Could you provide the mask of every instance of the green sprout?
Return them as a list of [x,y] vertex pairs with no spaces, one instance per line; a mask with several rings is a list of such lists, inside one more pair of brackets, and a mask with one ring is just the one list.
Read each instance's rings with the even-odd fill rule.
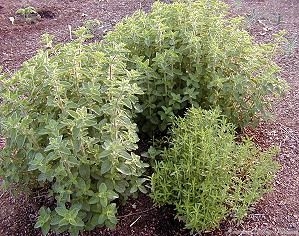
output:
[[16,11],[16,15],[17,14],[21,15],[26,19],[30,18],[30,15],[37,15],[38,13],[34,7],[30,6],[22,8],[21,8]]

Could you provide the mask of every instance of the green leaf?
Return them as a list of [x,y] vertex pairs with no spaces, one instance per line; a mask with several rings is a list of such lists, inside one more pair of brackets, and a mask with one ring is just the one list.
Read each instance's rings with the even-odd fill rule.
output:
[[89,229],[91,230],[95,228],[95,227],[99,225],[98,221],[99,215],[100,214],[94,214],[91,219],[88,223],[90,228]]
[[67,159],[68,161],[68,162],[74,166],[76,166],[80,165],[80,161],[75,157],[77,156],[70,155],[70,157],[69,155]]
[[82,148],[81,144],[81,140],[76,140],[76,139],[72,141],[73,146],[74,154],[76,154],[81,151],[81,146]]
[[101,159],[106,157],[110,155],[111,153],[109,150],[105,150],[100,153],[99,158],[101,158]]
[[118,221],[116,217],[117,216],[109,216],[108,218],[110,222],[114,225],[116,225]]
[[47,222],[42,226],[41,227],[42,233],[43,235],[47,235],[50,230],[50,224],[51,223]]
[[129,153],[126,151],[122,151],[118,152],[120,156],[127,160],[132,160],[132,158],[130,154],[131,153]]
[[69,224],[71,224],[71,225],[79,227],[84,227],[85,225],[82,219],[78,217],[77,218]]
[[69,210],[69,214],[73,215],[71,216],[75,218],[78,214],[78,212],[82,209],[82,205],[78,203],[77,203],[73,205],[72,205],[70,209]]
[[76,127],[73,127],[72,130],[72,135],[74,139],[78,139],[80,136],[81,131],[80,128]]
[[109,192],[108,190],[107,197],[110,201],[116,200],[115,199],[119,198],[119,195],[113,191],[110,190]]
[[121,181],[118,181],[114,187],[114,188],[118,193],[122,193],[125,192],[126,188],[128,185],[127,181],[123,180],[119,180]]
[[77,179],[79,189],[82,191],[83,189],[85,191],[87,187],[86,183],[85,183],[84,179],[83,179],[79,177]]
[[21,135],[19,136],[18,136],[16,140],[18,148],[23,148],[24,144],[26,140],[26,137],[22,135]]
[[90,177],[90,166],[88,165],[81,164],[79,167],[79,173],[81,177],[85,179],[89,179]]
[[106,219],[107,219],[105,215],[101,214],[100,216],[99,214],[98,220],[99,221],[97,221],[99,225],[103,225]]
[[79,119],[79,114],[77,112],[70,110],[69,109],[68,114],[75,119]]
[[60,218],[62,217],[56,214],[53,214],[53,216],[50,223],[52,225],[58,225],[62,218]]
[[132,109],[132,103],[130,99],[128,98],[124,98],[126,99],[122,99],[124,100],[122,101],[125,106],[130,109]]
[[90,204],[95,204],[99,202],[100,200],[98,196],[95,196],[91,197],[91,199],[87,202]]
[[105,183],[101,183],[99,186],[98,191],[101,193],[105,193],[107,191],[107,187]]
[[68,218],[68,222],[69,224],[74,226],[75,224],[76,226],[76,220],[73,218]]
[[106,196],[104,196],[100,198],[100,203],[103,208],[105,208],[108,204],[108,200]]
[[130,193],[134,193],[137,192],[138,189],[136,185],[133,185],[130,190]]
[[102,175],[106,173],[111,169],[112,165],[111,161],[108,159],[104,161],[101,166],[101,173]]
[[50,210],[48,207],[47,209],[43,207],[39,210],[39,216],[37,221],[35,225],[34,224],[34,228],[42,228],[43,234],[47,234],[50,229],[50,222],[51,218],[50,214]]
[[139,191],[145,194],[147,193],[147,191],[145,187],[141,185],[138,186]]
[[80,231],[79,228],[75,227],[70,227],[69,231],[71,235],[72,236],[78,236]]
[[59,225],[58,223],[59,227],[64,226],[68,226],[69,224],[69,220],[65,218],[63,218],[59,221]]
[[124,163],[121,163],[119,167],[117,169],[119,172],[125,175],[131,175],[132,172],[131,171],[129,167],[129,166]]
[[56,207],[55,210],[58,215],[63,217],[67,215],[68,213],[68,211],[65,206],[61,207]]
[[44,161],[44,157],[41,153],[37,153],[37,155],[36,153],[34,159],[29,162],[29,165],[28,170],[30,171],[38,169],[39,167],[43,165]]
[[77,218],[76,222],[76,226],[79,227],[84,227],[85,225],[85,224],[81,218]]

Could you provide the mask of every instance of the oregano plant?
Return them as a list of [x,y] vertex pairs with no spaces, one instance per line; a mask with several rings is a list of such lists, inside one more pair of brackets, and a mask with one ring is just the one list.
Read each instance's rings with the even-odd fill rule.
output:
[[0,176],[4,178],[4,183],[8,185],[14,183],[31,189],[40,185],[49,185],[49,197],[53,197],[56,203],[54,208],[41,207],[36,225],[45,235],[51,229],[57,232],[69,231],[73,235],[78,235],[81,230],[90,230],[98,226],[114,227],[117,222],[117,207],[115,200],[125,200],[139,191],[147,192],[143,184],[147,179],[141,177],[147,166],[134,152],[137,148],[138,137],[136,124],[131,121],[136,112],[140,112],[137,95],[144,93],[137,84],[139,73],[134,70],[126,68],[127,60],[125,56],[127,51],[120,43],[104,47],[101,43],[85,44],[85,40],[91,37],[85,28],[81,28],[75,32],[77,39],[69,43],[53,45],[51,36],[45,34],[44,41],[45,48],[39,51],[36,56],[25,62],[19,70],[10,77],[2,75],[1,80],[1,97],[2,101],[0,105],[1,133],[7,140],[6,146],[0,153]]
[[207,109],[219,107],[229,120],[238,126],[243,126],[258,119],[269,115],[270,101],[273,97],[281,95],[285,87],[285,83],[278,78],[279,68],[273,60],[277,51],[281,38],[279,34],[273,43],[257,44],[245,29],[243,19],[239,17],[233,18],[227,16],[227,5],[217,0],[187,1],[176,1],[172,4],[158,2],[154,3],[151,13],[146,13],[140,11],[118,24],[104,39],[105,43],[123,43],[128,51],[128,58],[130,58],[127,68],[136,69],[142,76],[138,83],[145,93],[139,96],[143,111],[137,121],[142,127],[144,131],[163,130],[170,124],[173,116],[183,114],[186,109],[191,106]]

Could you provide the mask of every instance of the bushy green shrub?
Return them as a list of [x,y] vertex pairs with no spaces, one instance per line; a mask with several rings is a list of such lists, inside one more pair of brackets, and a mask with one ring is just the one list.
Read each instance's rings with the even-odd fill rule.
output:
[[45,37],[47,45],[47,49],[39,51],[37,55],[23,64],[20,70],[10,78],[1,77],[1,99],[0,110],[2,135],[7,138],[7,144],[0,154],[0,173],[6,184],[17,183],[21,186],[38,187],[37,182],[50,185],[49,195],[54,197],[57,203],[55,209],[41,208],[36,227],[41,227],[44,233],[48,232],[50,228],[58,232],[69,231],[73,235],[78,235],[79,231],[85,229],[90,230],[97,226],[114,227],[117,221],[115,199],[125,199],[139,190],[146,191],[142,185],[146,179],[140,177],[147,165],[140,160],[139,156],[131,152],[137,148],[138,137],[136,133],[136,124],[132,122],[132,116],[138,109],[137,96],[143,92],[137,85],[138,74],[133,70],[126,70],[125,50],[119,45],[103,48],[100,43],[88,44],[83,44],[84,39],[89,38],[84,28],[77,31],[78,39],[68,44],[53,46],[49,36]]
[[235,142],[235,137],[234,126],[226,121],[224,117],[220,115],[219,109],[215,110],[207,111],[197,108],[192,108],[188,112],[186,117],[177,119],[172,131],[172,141],[169,148],[162,153],[163,160],[157,163],[152,179],[152,196],[155,202],[161,205],[166,204],[171,204],[175,206],[178,217],[186,222],[186,227],[197,231],[208,230],[217,227],[222,220],[229,216],[233,216],[239,219],[245,215],[250,205],[260,198],[262,194],[269,190],[269,185],[279,165],[271,159],[276,152],[275,148],[263,152],[256,148],[253,142],[248,139],[239,144]]
[[134,68],[144,76],[138,83],[145,93],[140,96],[140,102],[143,107],[143,113],[139,118],[144,130],[154,130],[158,127],[163,131],[171,121],[171,116],[180,114],[192,105],[206,109],[219,106],[229,120],[239,126],[247,124],[261,115],[265,115],[269,105],[269,95],[280,95],[284,86],[282,81],[277,78],[278,66],[274,63],[273,59],[278,43],[260,44],[255,43],[252,38],[242,27],[242,18],[227,18],[227,5],[217,0],[201,0],[199,1],[180,1],[170,4],[157,2],[150,13],[139,12],[118,24],[115,29],[104,38],[106,43],[123,43],[130,52],[127,56],[131,59],[128,68]]

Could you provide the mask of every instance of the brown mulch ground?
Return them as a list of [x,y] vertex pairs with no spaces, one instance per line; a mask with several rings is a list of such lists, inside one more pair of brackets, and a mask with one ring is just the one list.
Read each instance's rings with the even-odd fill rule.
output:
[[[281,56],[277,59],[282,68],[282,76],[288,81],[291,89],[281,101],[274,104],[274,112],[276,116],[273,122],[262,123],[259,127],[253,130],[247,128],[246,132],[251,135],[258,144],[264,147],[277,144],[281,149],[281,153],[277,158],[282,167],[275,181],[273,191],[267,195],[253,207],[251,212],[245,220],[238,226],[227,223],[223,224],[220,230],[208,233],[205,235],[299,235],[299,120],[298,116],[299,112],[299,51],[299,36],[296,44],[295,39],[299,32],[299,0],[226,0],[233,6],[232,14],[240,14],[245,16],[249,24],[249,29],[258,41],[269,41],[272,34],[282,29],[286,29],[291,43],[285,46],[289,54]],[[89,19],[99,19],[103,24],[98,33],[103,33],[112,28],[114,24],[124,17],[139,9],[149,10],[153,1],[149,0],[65,0],[61,1],[57,0],[42,1],[34,0],[0,0],[0,63],[6,71],[13,71],[20,66],[22,62],[34,55],[39,46],[40,36],[46,32],[55,35],[57,42],[69,41],[69,24],[73,29],[79,26]],[[189,235],[188,231],[183,230],[183,225],[173,219],[174,213],[170,208],[156,208],[147,196],[141,196],[137,200],[133,200],[119,210],[120,222],[115,231],[111,231],[100,229],[83,235],[128,236],[156,236]],[[25,196],[14,197],[8,192],[0,192],[0,236],[37,236],[41,235],[40,231],[33,228],[36,217],[38,199],[29,199]],[[16,10],[29,4],[44,14],[43,18],[33,24],[27,24],[19,20],[13,26],[8,18],[14,16]]]

